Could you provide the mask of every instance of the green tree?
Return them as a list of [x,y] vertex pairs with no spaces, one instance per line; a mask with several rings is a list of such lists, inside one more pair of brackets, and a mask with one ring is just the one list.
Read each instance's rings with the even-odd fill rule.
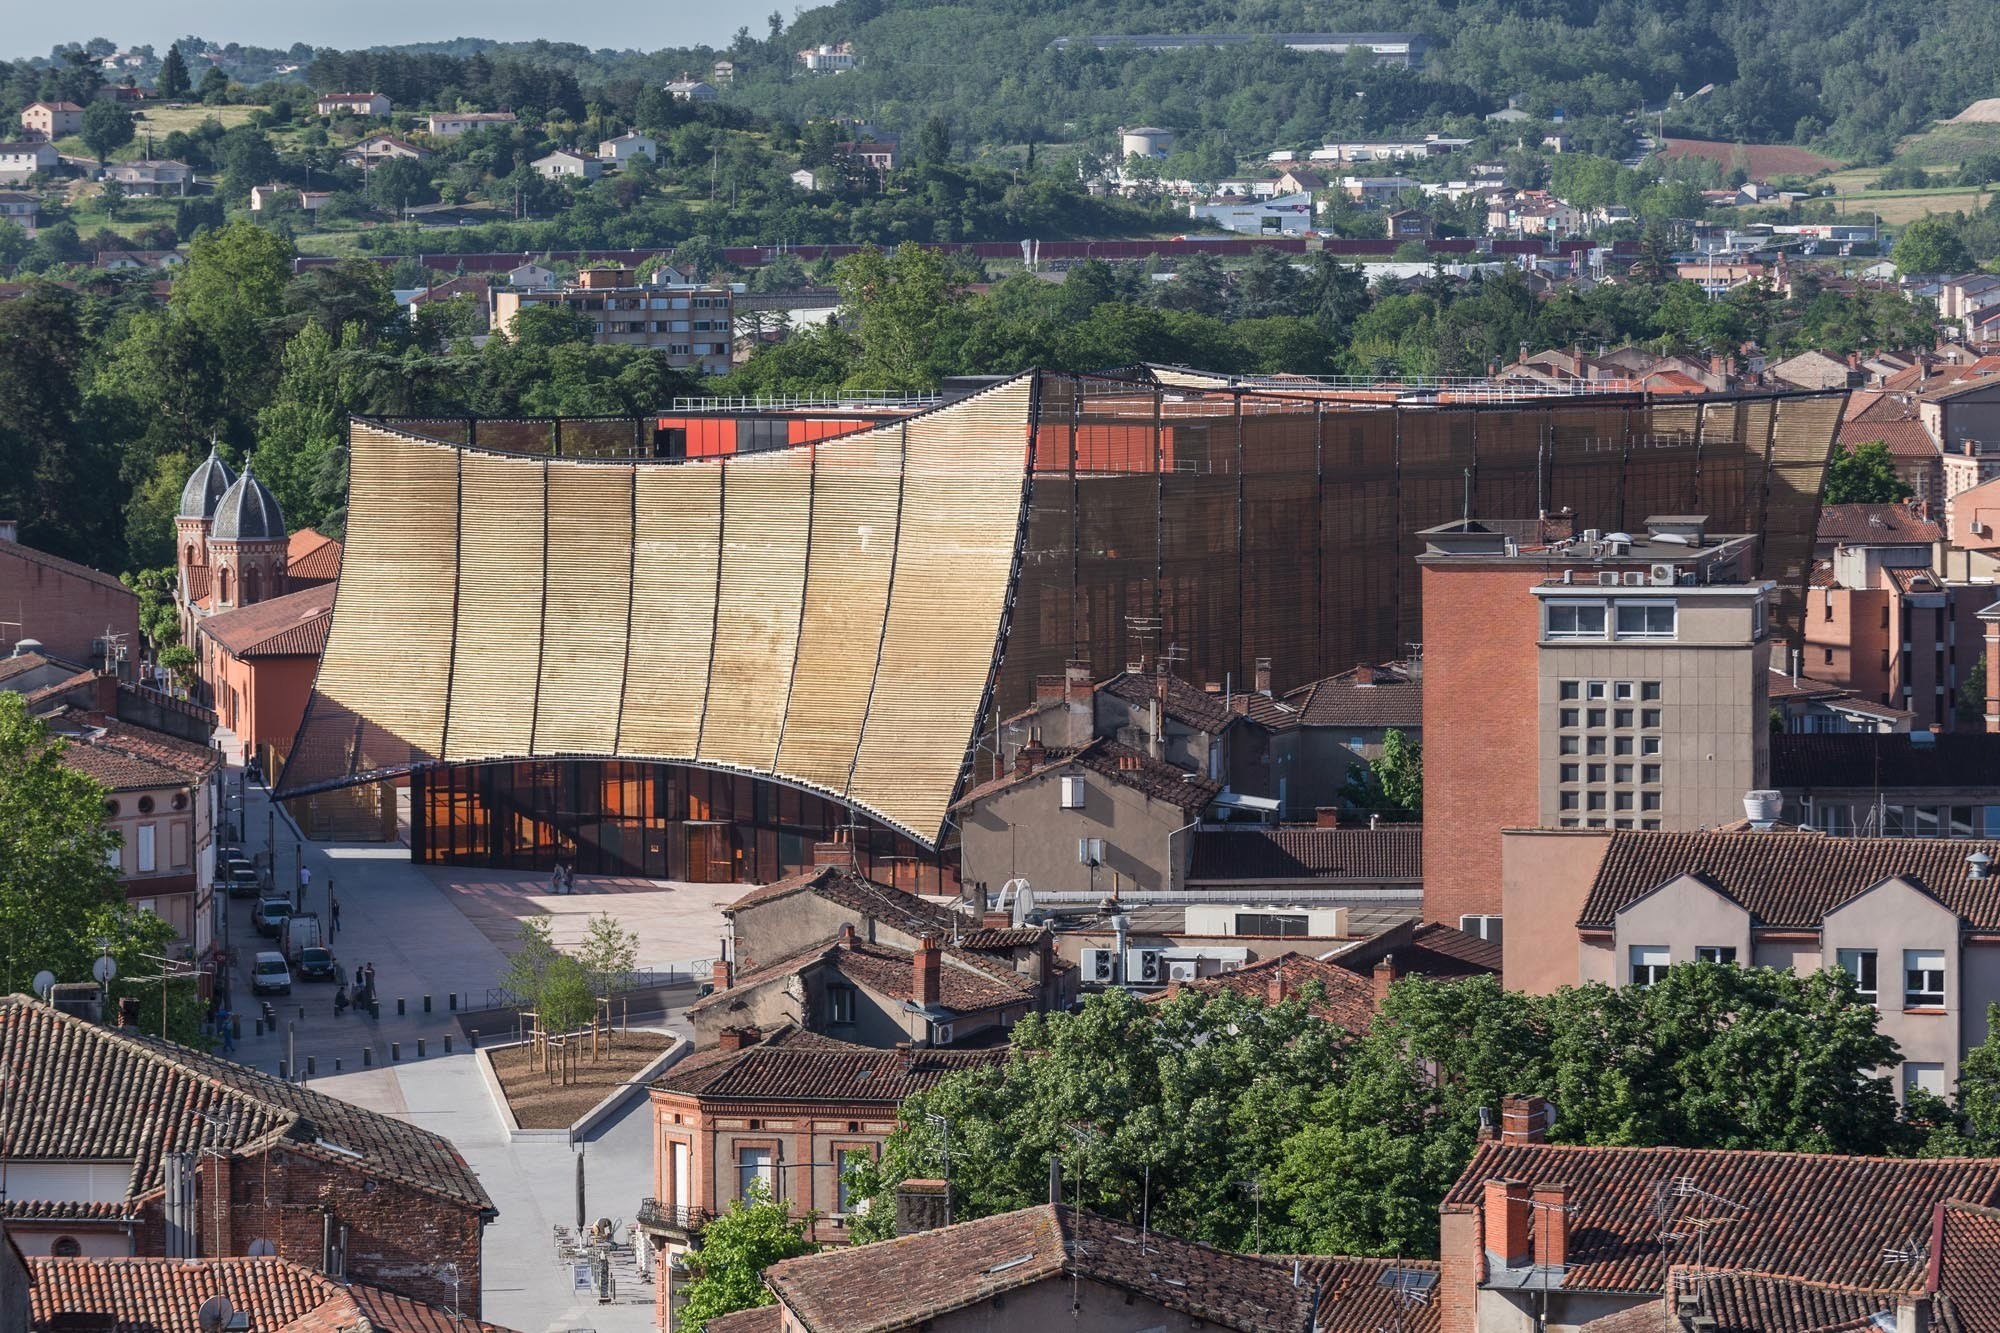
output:
[[560,955],[553,942],[553,918],[544,914],[523,919],[518,927],[516,948],[508,955],[507,966],[501,978],[502,986],[513,993],[524,1007],[536,1007],[551,964]]
[[100,191],[99,199],[107,218],[114,220],[118,219],[123,210],[127,195],[123,184],[113,178],[104,182]]
[[211,66],[204,74],[199,84],[198,93],[201,100],[208,105],[221,105],[227,102],[230,87],[228,77],[219,66]]
[[1978,730],[1983,727],[1987,701],[1986,683],[1988,668],[1986,651],[1982,649],[1960,684],[1954,715],[1960,726],[1968,730]]
[[696,1274],[686,1287],[687,1299],[678,1316],[690,1333],[704,1333],[708,1321],[722,1315],[776,1303],[760,1276],[771,1264],[812,1253],[817,1249],[806,1237],[810,1218],[793,1219],[785,1203],[774,1201],[761,1182],[752,1186],[751,1197],[737,1199],[726,1212],[703,1227],[701,1248],[689,1258]]
[[626,929],[606,912],[591,917],[577,955],[595,993],[606,994],[636,967],[639,942],[637,933]]
[[933,115],[923,124],[920,140],[921,159],[927,163],[940,164],[947,162],[950,157],[951,139],[948,125],[942,116]]
[[117,102],[105,100],[92,102],[84,111],[80,135],[97,159],[101,166],[111,153],[131,142],[135,134],[133,119]]
[[324,528],[330,507],[319,483],[331,456],[344,448],[343,426],[349,407],[349,391],[343,371],[344,362],[358,350],[359,327],[350,326],[351,344],[343,350],[320,322],[308,321],[284,348],[281,376],[270,404],[258,412],[256,463],[259,477],[269,486],[292,527]]
[[197,675],[198,659],[193,650],[181,644],[174,644],[158,652],[156,660],[158,666],[171,673],[177,685],[185,689],[192,685]]
[[122,581],[137,593],[140,605],[139,621],[142,632],[156,651],[180,642],[181,631],[177,602],[178,566],[165,566],[140,570],[135,574],[121,575]]
[[192,89],[187,67],[178,43],[171,45],[168,54],[164,59],[156,81],[156,89],[161,99],[174,100],[185,98]]
[[1895,241],[1891,256],[1901,274],[1920,274],[1956,273],[1974,267],[1973,259],[1963,240],[1958,219],[1941,215],[1927,215],[1909,223]]
[[570,1032],[582,1027],[590,1021],[596,1011],[596,998],[592,991],[590,979],[578,959],[559,953],[547,963],[536,1007],[542,1024],[547,1031],[558,1033]]
[[963,336],[966,301],[963,285],[950,273],[941,250],[905,244],[889,256],[871,247],[840,261],[838,282],[846,304],[858,314],[861,355],[851,382],[854,388],[922,392],[935,388],[942,376],[956,369],[955,351]]
[[2000,1005],[1989,1004],[1986,1015],[1987,1037],[1980,1045],[1967,1051],[1960,1067],[1957,1107],[1971,1137],[1980,1145],[1978,1155],[1990,1156],[2000,1152]]
[[1828,466],[1825,487],[1825,504],[1897,502],[1912,496],[1913,488],[1896,473],[1893,459],[1884,441],[1869,441],[1841,448]]
[[45,724],[29,715],[22,694],[0,692],[0,983],[10,993],[25,992],[35,973],[47,968],[61,981],[86,980],[100,951],[90,925],[123,904],[116,877],[107,860],[120,841],[104,822],[105,787],[61,761],[67,742],[50,736]]
[[268,401],[279,372],[278,339],[283,333],[276,323],[285,311],[285,295],[291,280],[292,247],[285,238],[241,218],[220,229],[201,233],[190,244],[188,258],[175,277],[169,299],[170,310],[211,344],[219,357],[220,387],[224,401],[247,416],[249,406]]

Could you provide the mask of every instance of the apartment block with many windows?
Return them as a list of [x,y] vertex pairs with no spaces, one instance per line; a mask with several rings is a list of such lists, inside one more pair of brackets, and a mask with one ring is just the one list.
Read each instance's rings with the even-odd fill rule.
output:
[[553,290],[494,290],[492,327],[511,336],[521,310],[534,306],[559,306],[582,314],[593,325],[593,340],[600,345],[649,347],[662,353],[671,367],[707,374],[723,374],[729,370],[733,337],[733,292],[726,287],[673,284],[640,284],[632,268],[585,269],[574,284]]

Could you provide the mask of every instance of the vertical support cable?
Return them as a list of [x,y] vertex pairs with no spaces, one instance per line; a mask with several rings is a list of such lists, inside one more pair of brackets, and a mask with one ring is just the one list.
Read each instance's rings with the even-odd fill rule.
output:
[[449,752],[449,740],[456,667],[456,646],[458,638],[463,570],[462,563],[464,501],[463,490],[463,471],[464,451],[455,449],[455,501],[453,611],[451,644],[446,665],[445,700],[440,733],[438,759],[442,760]]
[[529,755],[535,755],[539,719],[539,704],[544,661],[546,654],[549,542],[549,498],[548,465],[546,461],[540,464],[543,486],[541,513],[542,518],[541,589],[534,697],[530,726]]
[[622,735],[623,710],[628,689],[635,600],[637,529],[637,478],[640,466],[635,462],[628,470],[628,589],[624,660],[622,665],[617,718],[614,727],[614,752],[623,754]]

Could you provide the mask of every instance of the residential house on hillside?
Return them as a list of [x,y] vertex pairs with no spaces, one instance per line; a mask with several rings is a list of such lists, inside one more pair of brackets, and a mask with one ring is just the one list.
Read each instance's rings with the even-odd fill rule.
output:
[[[169,1253],[167,1190],[170,1172],[189,1169],[200,1181],[184,1225],[218,1254],[268,1253],[315,1270],[326,1266],[328,1237],[337,1238],[344,1277],[419,1301],[448,1305],[476,1316],[482,1303],[482,1229],[496,1214],[492,1201],[454,1146],[436,1134],[242,1065],[91,1020],[25,996],[0,997],[0,1056],[12,1073],[0,1115],[8,1144],[8,1233],[28,1255],[163,1256]],[[75,1005],[88,1012],[97,1002],[87,997]]]
[[187,163],[170,160],[148,160],[108,164],[101,175],[101,180],[118,182],[129,195],[146,197],[184,196],[190,193],[196,183],[196,173]]
[[597,155],[600,160],[616,164],[622,164],[643,157],[650,161],[658,161],[658,144],[655,139],[635,129],[600,142],[597,149]]
[[695,80],[683,74],[682,79],[668,82],[663,90],[676,99],[699,103],[714,102],[720,95],[719,91],[707,81]]
[[52,140],[78,133],[82,128],[84,108],[75,103],[66,101],[35,101],[20,112],[20,122],[26,135],[31,139]]
[[452,112],[448,113],[431,113],[427,118],[427,132],[438,137],[456,137],[472,131],[517,124],[517,117],[511,110],[487,113]]
[[39,200],[35,195],[14,191],[0,190],[0,219],[20,226],[31,238],[36,234],[39,214]]
[[1388,239],[1399,241],[1422,240],[1428,239],[1435,234],[1435,225],[1430,217],[1418,210],[1404,208],[1391,210],[1384,216]]
[[1767,373],[1788,385],[1803,389],[1831,389],[1857,387],[1864,373],[1843,359],[1815,350],[1810,350],[1769,366]]
[[393,108],[392,98],[378,92],[334,92],[321,95],[315,103],[316,114],[322,116],[345,114],[369,118],[380,118],[388,115]]
[[399,157],[422,162],[433,154],[429,150],[394,135],[376,134],[367,137],[342,152],[342,161],[349,165],[371,167]]
[[52,172],[59,166],[60,158],[53,145],[45,140],[0,142],[0,184],[23,184],[35,175]]
[[552,180],[569,178],[587,180],[597,179],[602,171],[602,163],[597,159],[569,149],[559,149],[530,162],[531,168],[544,178]]

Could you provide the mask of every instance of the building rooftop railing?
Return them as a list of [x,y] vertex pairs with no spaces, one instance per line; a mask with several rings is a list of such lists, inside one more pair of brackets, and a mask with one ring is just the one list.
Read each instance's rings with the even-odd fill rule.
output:
[[672,411],[785,410],[791,409],[862,410],[877,408],[892,408],[913,410],[939,405],[943,400],[941,395],[875,391],[858,391],[830,395],[788,394],[729,396],[697,396],[677,397],[672,400]]

